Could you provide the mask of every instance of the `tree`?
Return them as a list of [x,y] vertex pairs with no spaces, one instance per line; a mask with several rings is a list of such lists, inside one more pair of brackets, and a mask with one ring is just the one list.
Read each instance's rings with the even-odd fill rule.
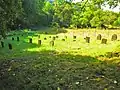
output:
[[5,32],[10,28],[9,25],[14,25],[14,20],[19,17],[19,16],[22,12],[22,1],[20,0],[15,1],[17,0],[0,0],[0,22],[1,20],[0,25],[0,34],[5,38],[6,37]]

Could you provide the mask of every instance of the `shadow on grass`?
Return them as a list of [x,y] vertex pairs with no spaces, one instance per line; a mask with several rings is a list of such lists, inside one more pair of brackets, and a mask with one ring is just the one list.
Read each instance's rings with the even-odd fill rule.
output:
[[27,29],[18,31],[13,31],[6,35],[9,37],[12,36],[37,36],[39,34],[51,35],[55,35],[61,33],[67,33],[67,30],[61,28],[58,30],[54,28],[44,28],[42,29],[37,30],[31,29],[32,30]]
[[0,63],[0,84],[1,90],[60,90],[84,90],[82,89],[89,90],[103,90],[104,88],[111,89],[120,89],[120,72],[118,72],[119,68],[108,64],[105,62],[100,61],[95,58],[88,56],[75,55],[62,53],[61,54],[55,51],[46,51],[44,50],[40,52],[30,52],[31,55],[28,55],[25,57],[18,58],[18,57],[1,62]]

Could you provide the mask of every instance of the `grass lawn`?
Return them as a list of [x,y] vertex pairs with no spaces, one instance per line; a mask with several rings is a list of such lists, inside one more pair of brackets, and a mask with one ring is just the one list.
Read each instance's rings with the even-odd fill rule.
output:
[[[8,33],[9,36],[6,38],[8,39],[0,40],[4,42],[4,47],[3,49],[0,45],[0,90],[119,90],[120,88],[120,56],[119,58],[120,52],[120,31],[118,30],[93,30],[95,29],[89,30],[90,29],[84,30],[85,29],[79,30],[67,30],[69,29],[64,30],[56,31],[52,29],[39,30],[35,31],[27,30],[28,29],[21,31],[16,31]],[[101,40],[97,40],[96,38],[98,34],[101,34],[103,38],[107,39],[107,44],[101,44]],[[111,38],[113,34],[117,34],[117,40],[115,41],[111,41]],[[90,43],[86,43],[86,41],[84,38],[87,36],[91,37],[90,38]],[[56,37],[54,41],[54,46],[50,46],[50,41],[53,41],[53,37]],[[8,45],[9,42],[12,46],[12,50],[9,50]],[[29,43],[29,38],[32,38],[33,42],[34,43]],[[42,41],[42,45],[38,45],[38,40]],[[16,37],[20,37],[20,41],[16,40]],[[76,39],[73,39],[73,36],[76,36]],[[15,40],[12,40],[12,36],[15,39]],[[40,36],[40,38],[37,37]]]

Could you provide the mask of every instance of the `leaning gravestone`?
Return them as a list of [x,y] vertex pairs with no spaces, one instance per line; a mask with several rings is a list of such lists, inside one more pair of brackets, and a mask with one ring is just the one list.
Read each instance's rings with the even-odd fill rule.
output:
[[2,40],[1,43],[2,49],[4,46],[4,42]]
[[42,43],[42,41],[40,40],[38,40],[38,45],[41,45]]
[[90,37],[86,37],[85,39],[87,43],[90,43]]
[[107,44],[107,39],[105,39],[103,38],[101,42],[101,44]]
[[102,35],[100,33],[99,35],[98,33],[97,40],[101,40],[102,39]]
[[12,50],[12,45],[10,44],[8,44],[9,49]]
[[32,38],[30,38],[29,41],[29,43],[32,43]]
[[115,34],[113,34],[111,40],[113,41],[117,40],[117,35]]
[[50,46],[54,46],[54,41],[52,41],[54,40],[50,41]]

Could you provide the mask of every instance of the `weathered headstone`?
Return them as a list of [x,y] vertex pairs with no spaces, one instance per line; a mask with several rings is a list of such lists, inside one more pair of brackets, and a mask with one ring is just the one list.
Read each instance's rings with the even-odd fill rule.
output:
[[54,40],[50,41],[50,46],[54,46],[54,41],[52,41]]
[[38,38],[40,38],[40,35],[38,35]]
[[14,40],[14,37],[12,37],[12,40]]
[[58,38],[58,36],[55,37]]
[[48,34],[48,32],[43,32],[46,34]]
[[65,41],[65,39],[62,39],[62,41]]
[[9,42],[8,46],[10,50],[12,50],[12,46]]
[[99,35],[98,33],[97,40],[101,40],[102,39],[102,35],[100,33]]
[[48,37],[51,38],[51,36]]
[[73,36],[73,39],[76,39],[76,36]]
[[44,38],[44,40],[47,40],[47,38]]
[[117,40],[117,35],[115,34],[113,34],[111,40],[113,41]]
[[101,44],[107,44],[107,39],[105,39],[103,38],[101,42]]
[[32,38],[30,38],[29,41],[29,43],[32,43]]
[[20,41],[19,37],[17,37],[17,41]]
[[67,39],[67,36],[65,36],[65,39]]
[[57,39],[55,38],[57,37],[53,37],[53,40]]
[[2,49],[4,46],[4,42],[2,40],[1,43]]
[[38,40],[38,45],[41,45],[42,43],[42,41],[40,40]]
[[90,43],[90,37],[86,37],[85,39],[87,43]]

